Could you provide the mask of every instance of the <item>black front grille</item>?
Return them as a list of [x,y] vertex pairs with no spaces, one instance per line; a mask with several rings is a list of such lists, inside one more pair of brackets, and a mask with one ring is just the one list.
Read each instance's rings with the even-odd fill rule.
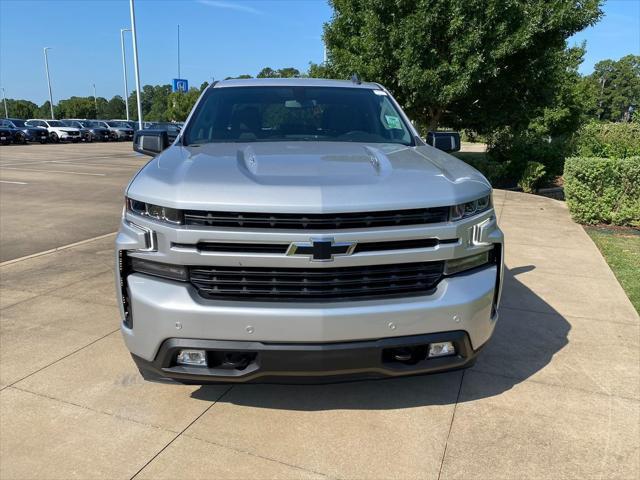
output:
[[435,208],[370,212],[330,214],[297,214],[263,213],[216,212],[198,211],[184,211],[184,225],[193,225],[209,227],[259,228],[304,229],[330,230],[344,229],[429,224],[448,221],[449,207],[437,207]]
[[202,297],[212,299],[281,300],[346,300],[354,298],[372,298],[419,295],[431,293],[442,277],[444,261],[431,262],[353,267],[304,269],[286,268],[201,267],[190,267],[190,281]]

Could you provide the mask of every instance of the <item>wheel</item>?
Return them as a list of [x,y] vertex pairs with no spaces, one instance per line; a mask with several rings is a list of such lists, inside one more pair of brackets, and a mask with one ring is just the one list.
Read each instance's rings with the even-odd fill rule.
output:
[[52,142],[53,143],[59,143],[60,141],[60,139],[57,133],[53,132],[51,132],[50,135],[50,139]]
[[21,144],[23,145],[27,143],[26,137],[25,135],[21,133],[17,133],[15,137],[15,143],[17,144]]
[[47,139],[45,138],[41,138],[39,142],[42,144],[46,144],[47,143]]

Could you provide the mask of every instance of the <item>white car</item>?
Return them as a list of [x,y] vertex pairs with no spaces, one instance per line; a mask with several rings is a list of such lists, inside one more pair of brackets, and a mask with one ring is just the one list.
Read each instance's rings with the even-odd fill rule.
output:
[[61,141],[81,142],[82,138],[80,129],[73,127],[69,127],[65,125],[60,121],[56,120],[30,119],[25,122],[26,125],[34,127],[46,128],[49,133],[49,137],[52,142],[57,143]]

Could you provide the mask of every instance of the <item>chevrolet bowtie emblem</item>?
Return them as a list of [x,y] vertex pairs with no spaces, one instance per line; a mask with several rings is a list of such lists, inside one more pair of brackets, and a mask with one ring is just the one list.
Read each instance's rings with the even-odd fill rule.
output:
[[347,242],[335,243],[333,239],[313,239],[309,242],[295,242],[291,244],[285,255],[291,256],[298,255],[310,257],[311,261],[332,261],[335,256],[351,255],[356,247],[357,242]]

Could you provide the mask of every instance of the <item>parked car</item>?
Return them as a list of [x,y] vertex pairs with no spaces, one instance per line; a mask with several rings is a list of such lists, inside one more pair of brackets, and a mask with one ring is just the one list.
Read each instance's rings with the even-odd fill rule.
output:
[[132,141],[134,132],[133,128],[126,122],[120,121],[105,121],[112,133],[113,138],[118,141]]
[[80,121],[76,120],[65,119],[60,121],[66,126],[76,128],[80,130],[81,140],[88,143],[93,141],[93,136],[90,130],[82,125]]
[[113,119],[109,121],[124,123],[134,130],[134,132],[138,130],[139,129],[139,125],[137,121],[127,120],[117,119]]
[[66,126],[61,120],[30,119],[25,122],[25,125],[32,127],[37,127],[46,128],[49,134],[49,138],[53,143],[57,143],[61,141],[70,141],[76,143],[82,140],[80,129],[73,127]]
[[82,127],[88,130],[91,134],[93,140],[100,141],[107,141],[112,140],[112,134],[110,130],[107,126],[104,126],[104,122],[89,120],[80,120],[79,122]]
[[8,145],[12,143],[13,142],[14,134],[15,133],[13,128],[6,127],[2,126],[0,126],[0,144],[4,145]]
[[33,127],[27,126],[25,120],[10,118],[0,120],[0,126],[12,129],[14,129],[14,142],[23,144],[29,142],[33,142],[46,143],[48,140],[48,131],[43,128]]
[[146,129],[157,130],[162,130],[167,132],[170,143],[178,136],[183,126],[183,123],[161,122],[157,122],[155,123],[150,123],[149,126],[145,127]]
[[387,90],[376,83],[310,79],[255,79],[221,81],[207,88],[173,144],[164,130],[138,130],[133,150],[154,156],[134,177],[126,191],[125,209],[116,243],[118,296],[124,340],[143,376],[150,380],[186,382],[321,381],[412,375],[469,367],[491,336],[496,325],[503,273],[503,235],[497,224],[490,183],[475,168],[425,143]]

